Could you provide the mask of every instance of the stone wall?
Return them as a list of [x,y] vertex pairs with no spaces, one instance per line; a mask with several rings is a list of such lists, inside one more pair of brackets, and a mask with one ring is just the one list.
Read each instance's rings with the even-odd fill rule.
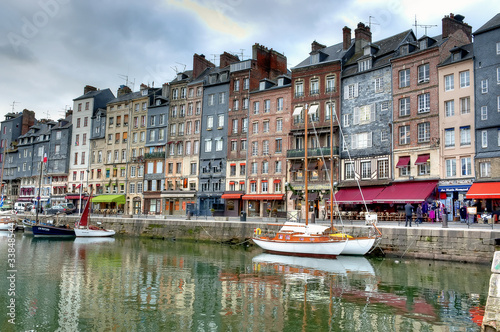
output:
[[[487,264],[491,263],[495,250],[495,239],[500,239],[500,230],[482,229],[472,229],[432,228],[416,227],[408,228],[385,226],[380,226],[383,237],[374,251],[388,256],[406,258],[410,257],[415,258]],[[102,227],[116,230],[118,234],[180,240],[241,243],[252,237],[255,227],[264,230],[268,223],[251,221],[244,222],[236,221],[220,221],[209,218],[196,220],[148,218],[143,219],[123,218],[102,218]],[[366,235],[369,228],[362,226],[344,226],[343,232],[353,235]],[[59,221],[64,224],[72,224],[78,219],[74,217],[64,217]],[[92,218],[93,224],[100,219]],[[276,230],[279,226],[271,226]]]

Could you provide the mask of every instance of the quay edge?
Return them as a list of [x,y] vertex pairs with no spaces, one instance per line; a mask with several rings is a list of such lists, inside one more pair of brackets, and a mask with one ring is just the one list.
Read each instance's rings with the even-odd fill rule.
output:
[[[409,228],[393,226],[380,225],[383,236],[374,252],[390,257],[427,259],[436,260],[488,264],[492,262],[495,250],[496,240],[500,238],[500,230],[481,228],[480,229],[427,227],[423,226]],[[234,244],[243,243],[254,245],[251,239],[255,228],[267,228],[267,222],[256,220],[240,221],[235,218],[215,218],[211,217],[188,220],[184,218],[169,218],[92,217],[93,223],[100,222],[104,228],[116,230],[117,234],[155,238],[205,242],[230,243]],[[356,235],[365,232],[367,226],[347,225],[342,230],[346,233]],[[60,223],[72,225],[79,217],[64,216],[59,219]]]

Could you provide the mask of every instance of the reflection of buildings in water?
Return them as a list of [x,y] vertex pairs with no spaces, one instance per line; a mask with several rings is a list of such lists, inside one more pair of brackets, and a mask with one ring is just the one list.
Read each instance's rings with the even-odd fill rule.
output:
[[[354,321],[352,326],[343,328],[356,330],[373,329],[368,326],[360,326],[371,321],[375,324],[377,317],[367,320],[367,315],[375,315],[375,313],[369,314],[368,305],[384,305],[391,309],[388,313],[391,319],[402,320],[406,317],[414,315],[420,320],[434,321],[438,318],[433,306],[420,297],[410,298],[377,290],[379,282],[375,270],[368,259],[364,257],[339,256],[334,260],[267,254],[261,254],[253,258],[254,271],[264,273],[267,267],[281,275],[284,282],[282,291],[285,295],[284,300],[291,299],[306,302],[313,306],[316,301],[330,302],[335,309],[330,314],[340,315],[337,317],[352,317]],[[413,328],[421,327],[422,322],[412,321]],[[380,319],[381,314],[377,314]]]

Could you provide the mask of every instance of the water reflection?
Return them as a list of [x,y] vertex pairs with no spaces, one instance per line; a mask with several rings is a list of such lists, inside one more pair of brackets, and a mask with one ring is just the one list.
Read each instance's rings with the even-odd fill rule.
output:
[[[336,260],[313,259],[264,254],[259,251],[218,245],[120,238],[98,239],[78,239],[66,241],[39,239],[18,235],[16,244],[18,268],[17,279],[16,309],[18,325],[15,330],[5,322],[0,322],[0,331],[34,330],[39,331],[251,331],[403,331],[480,330],[474,321],[485,302],[488,290],[489,266],[409,260],[398,263],[390,259],[367,259],[363,257],[340,257]],[[6,238],[0,238],[0,253],[7,250]],[[7,303],[8,298],[5,292],[0,292],[1,303]],[[0,289],[6,289],[7,281],[3,277],[0,281]],[[6,261],[1,261],[0,268],[3,272],[7,270]]]

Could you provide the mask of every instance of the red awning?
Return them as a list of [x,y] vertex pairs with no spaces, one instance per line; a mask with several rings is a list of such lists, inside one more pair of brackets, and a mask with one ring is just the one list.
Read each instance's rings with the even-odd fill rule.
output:
[[482,183],[473,183],[466,195],[466,199],[500,199],[500,182],[486,182]]
[[[71,200],[76,199],[80,199],[80,195],[67,195],[66,194],[65,199],[69,199]],[[82,194],[82,200],[87,200],[88,198],[88,196],[83,196]]]
[[239,184],[245,184],[245,181],[240,181]]
[[250,183],[256,183],[258,181],[254,180],[250,180]]
[[284,195],[282,194],[247,194],[242,197],[244,201],[245,200],[282,200],[284,199]]
[[241,199],[242,195],[243,194],[231,194],[227,193],[229,194],[224,194],[220,197],[223,199]]
[[398,164],[397,162],[396,168],[403,168],[408,166],[410,162],[410,156],[402,156],[404,157],[399,157]]
[[386,187],[373,201],[375,203],[417,203],[425,201],[432,193],[436,189],[437,181],[417,181],[413,182],[406,182],[394,183],[390,186]]
[[275,179],[274,181],[273,179],[273,183],[279,183],[282,181],[279,179]]
[[426,164],[427,162],[430,158],[430,154],[425,154],[423,155],[419,155],[416,161],[415,160],[415,165]]
[[236,163],[231,163],[230,166],[236,166]]
[[334,204],[336,200],[337,204],[362,204],[365,202],[369,204],[373,203],[373,200],[386,188],[381,186],[377,186],[373,187],[361,187],[361,192],[358,187],[349,188],[345,188],[340,190],[335,194],[334,199]]
[[240,163],[240,166],[245,166],[247,164],[245,163]]
[[230,185],[234,185],[236,183],[234,181],[230,181],[229,183]]

